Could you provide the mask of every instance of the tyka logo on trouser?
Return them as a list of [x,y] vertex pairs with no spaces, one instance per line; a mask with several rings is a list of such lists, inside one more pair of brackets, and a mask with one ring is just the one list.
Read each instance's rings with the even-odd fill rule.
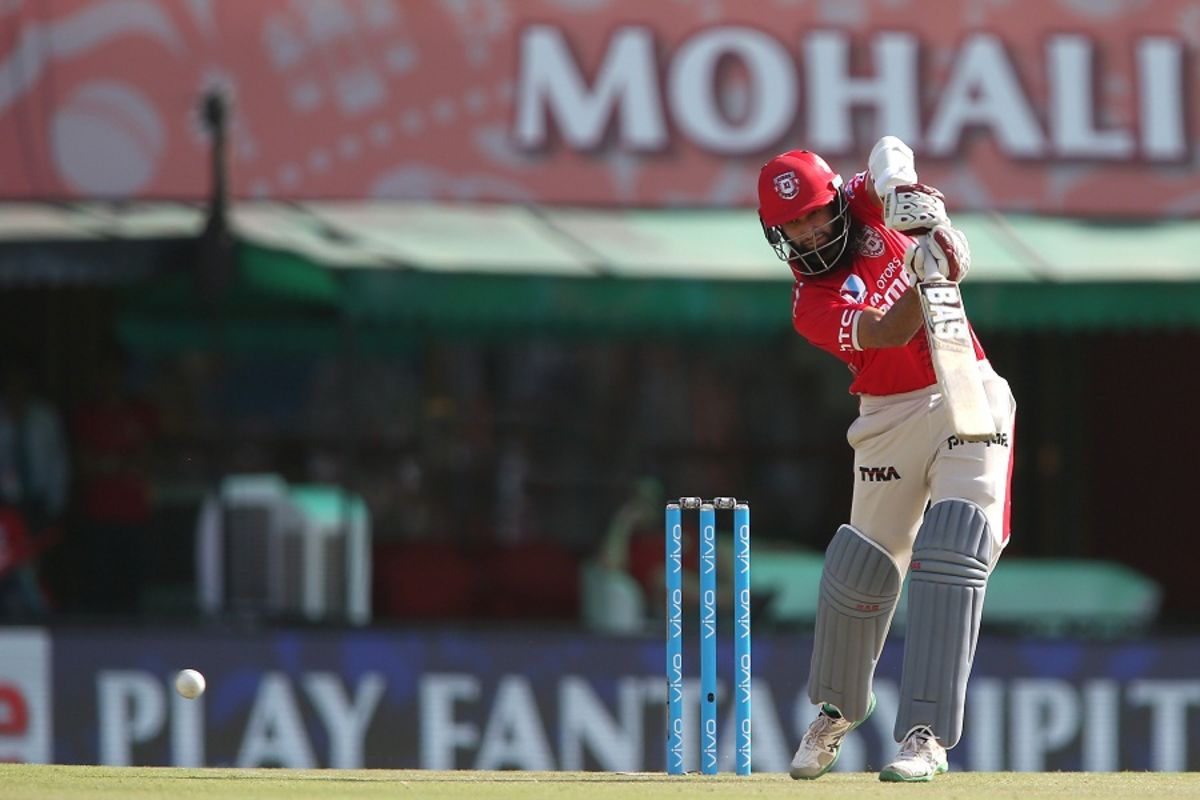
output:
[[697,567],[700,584],[700,769],[703,774],[715,774],[718,770],[717,658],[718,607],[717,595],[716,510],[732,510],[734,517],[734,664],[736,676],[734,681],[736,758],[735,768],[738,775],[749,775],[751,770],[751,706],[750,529],[749,506],[726,496],[704,501],[696,497],[685,497],[667,504],[665,517],[667,622],[666,629],[667,716],[666,768],[669,774],[682,774],[684,770],[683,755],[682,566],[682,509],[699,510],[700,550]]
[[860,480],[866,482],[884,482],[902,479],[898,471],[894,466],[877,467],[859,466]]

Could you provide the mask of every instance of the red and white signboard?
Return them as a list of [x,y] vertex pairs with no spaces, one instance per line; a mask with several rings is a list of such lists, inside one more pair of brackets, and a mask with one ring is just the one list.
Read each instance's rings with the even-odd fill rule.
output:
[[1200,217],[1200,99],[1195,92],[1200,54],[1200,1],[1158,0],[1152,5],[1104,0],[846,3],[791,0],[429,0],[419,3],[355,0],[160,3],[155,0],[15,0],[0,12],[6,31],[0,55],[0,197],[202,197],[208,185],[208,145],[197,111],[199,94],[220,86],[235,103],[230,152],[233,192],[244,197],[377,197],[679,206],[751,206],[757,167],[775,152],[799,146],[817,150],[844,172],[856,170],[878,134],[894,133],[914,145],[922,178],[944,189],[953,207],[1098,215]]
[[52,761],[52,717],[50,685],[50,639],[44,630],[12,628],[0,631],[0,762],[48,763]]

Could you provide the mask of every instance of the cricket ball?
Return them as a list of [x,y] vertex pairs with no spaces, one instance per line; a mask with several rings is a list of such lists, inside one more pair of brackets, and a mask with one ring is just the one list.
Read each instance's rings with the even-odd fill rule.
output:
[[175,683],[176,691],[182,696],[189,699],[197,698],[205,691],[206,683],[204,676],[195,669],[184,669],[176,674]]

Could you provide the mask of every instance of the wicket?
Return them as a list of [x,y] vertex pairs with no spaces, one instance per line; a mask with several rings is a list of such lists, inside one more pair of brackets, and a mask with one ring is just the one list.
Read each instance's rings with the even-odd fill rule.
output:
[[751,630],[750,607],[750,506],[731,497],[718,497],[709,502],[697,497],[683,497],[666,505],[665,520],[666,558],[666,640],[667,716],[666,763],[668,774],[683,774],[683,719],[682,598],[682,510],[699,510],[700,548],[698,569],[700,586],[700,764],[702,775],[718,773],[717,670],[717,601],[716,510],[732,510],[734,529],[734,625],[736,774],[751,774]]

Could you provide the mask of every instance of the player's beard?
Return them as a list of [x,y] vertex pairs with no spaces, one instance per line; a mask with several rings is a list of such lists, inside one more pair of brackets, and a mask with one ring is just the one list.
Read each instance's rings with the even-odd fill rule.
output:
[[847,267],[853,262],[855,254],[859,253],[859,246],[864,230],[863,226],[852,214],[847,214],[847,235],[846,246],[835,260],[832,266],[827,270],[827,274],[834,274]]
[[[827,229],[831,226],[837,226],[831,236],[826,230],[819,239],[810,235],[813,246],[802,255],[797,255],[787,261],[795,276],[799,280],[833,273],[848,262],[847,257],[855,230],[855,220],[848,210],[843,207],[842,212],[820,227]],[[825,260],[824,250],[837,251],[831,263]],[[797,252],[796,240],[789,240],[792,252]],[[776,253],[781,253],[777,247]]]

